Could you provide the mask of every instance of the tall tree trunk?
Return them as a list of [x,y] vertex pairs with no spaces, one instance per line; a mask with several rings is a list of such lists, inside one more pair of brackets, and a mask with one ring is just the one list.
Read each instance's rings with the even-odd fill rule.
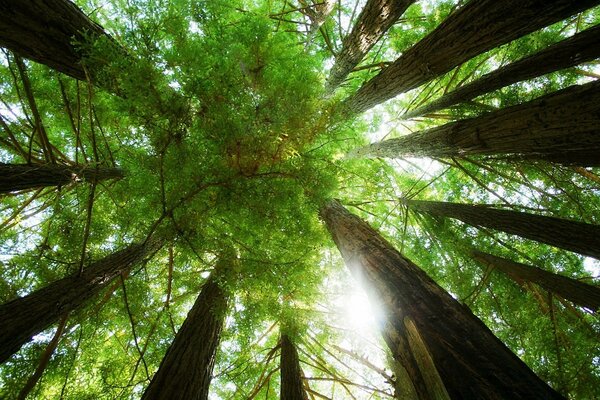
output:
[[353,95],[345,101],[346,110],[351,113],[359,113],[411,89],[415,88],[448,71],[477,55],[551,24],[598,4],[599,0],[473,0],[451,15],[432,32],[404,53],[392,64],[366,83]]
[[409,200],[405,203],[412,209],[434,215],[457,219],[467,224],[478,227],[485,227],[516,235],[588,256],[600,259],[600,226],[576,221],[509,210],[498,209],[485,205],[477,205],[430,201]]
[[342,50],[336,57],[327,82],[327,91],[332,92],[343,82],[346,77],[361,61],[369,51],[398,19],[415,0],[368,0],[360,14],[350,33],[344,38]]
[[308,400],[308,397],[304,389],[302,381],[302,372],[300,366],[298,354],[295,345],[287,334],[283,333],[280,340],[281,350],[280,367],[281,375],[280,398],[282,400]]
[[321,214],[348,267],[356,278],[364,284],[370,297],[382,306],[387,319],[384,338],[394,357],[404,369],[408,378],[415,386],[419,399],[561,399],[562,397],[542,381],[516,356],[466,307],[460,304],[431,279],[422,270],[392,247],[387,241],[365,222],[349,212],[338,202],[334,201],[321,208]]
[[[90,79],[94,84],[122,97],[130,97],[128,91],[143,92],[147,96],[148,104],[138,104],[141,112],[146,112],[148,107],[162,110],[168,108],[178,115],[169,119],[174,134],[186,129],[189,122],[187,112],[187,99],[171,87],[164,85],[157,87],[157,77],[162,76],[162,71],[157,70],[151,60],[136,58],[117,42],[97,24],[92,21],[74,4],[68,0],[1,0],[0,5],[0,46],[5,47],[21,56],[46,65],[58,71],[83,81]],[[109,66],[116,59],[125,58],[130,64],[135,63],[135,76],[145,76],[147,79],[137,79],[133,88],[129,81],[133,78],[128,71],[112,71]],[[99,42],[106,51],[99,57],[86,50]]]
[[56,322],[66,313],[76,310],[88,300],[93,297],[116,277],[125,272],[160,248],[162,241],[155,239],[150,239],[144,243],[131,245],[96,262],[84,269],[81,275],[77,273],[57,281],[24,297],[18,298],[0,306],[0,362],[3,362],[16,352],[35,335],[43,331]]
[[[307,42],[311,42],[321,27],[325,22],[333,10],[335,6],[336,2],[333,0],[324,0],[319,2],[313,6],[306,6],[306,13],[311,21],[311,23],[307,37]],[[301,4],[305,4],[303,1]]]
[[123,171],[117,168],[107,168],[84,165],[28,164],[0,164],[0,193],[5,193],[29,189],[51,186],[62,186],[81,181],[88,182],[97,182],[110,179],[121,179],[124,175]]
[[229,295],[220,286],[219,280],[214,274],[220,274],[229,267],[226,260],[221,260],[213,273],[205,283],[195,303],[168,350],[145,392],[141,399],[148,400],[156,400],[160,399],[171,400],[204,400],[208,398],[209,387],[212,376],[216,353],[224,323]]
[[505,155],[516,158],[538,159],[582,166],[600,166],[600,80],[583,85],[576,85],[550,94],[526,103],[491,112],[479,117],[459,121],[401,137],[372,144],[354,151],[353,155],[396,158],[405,156],[456,157],[475,154],[488,155]]
[[87,80],[86,73],[82,61],[83,55],[77,47],[77,43],[86,43],[91,40],[103,37],[113,41],[106,33],[102,27],[91,20],[73,3],[67,0],[2,0],[0,4],[0,46],[4,47],[21,56],[49,66],[56,70],[80,80]]
[[424,106],[404,114],[403,118],[407,119],[431,113],[459,103],[465,102],[483,94],[496,90],[520,81],[526,80],[593,60],[600,56],[600,26],[596,26],[548,47],[541,51],[498,69],[474,81],[459,88]]
[[517,262],[472,249],[471,255],[474,259],[487,266],[497,268],[516,282],[521,285],[524,281],[534,283],[545,289],[574,303],[591,310],[596,311],[600,309],[600,288],[571,278],[547,271],[537,267]]

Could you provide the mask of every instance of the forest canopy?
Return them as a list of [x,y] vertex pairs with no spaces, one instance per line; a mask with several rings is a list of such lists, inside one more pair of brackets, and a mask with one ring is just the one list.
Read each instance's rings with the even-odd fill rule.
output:
[[600,397],[600,84],[599,1],[473,0],[260,1],[246,0],[50,0],[45,2],[10,0],[0,6],[0,393],[2,399],[369,399],[508,398],[554,398],[591,399]]

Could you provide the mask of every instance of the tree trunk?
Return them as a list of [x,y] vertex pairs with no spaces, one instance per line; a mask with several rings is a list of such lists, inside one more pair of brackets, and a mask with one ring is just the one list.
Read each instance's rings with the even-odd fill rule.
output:
[[466,307],[460,304],[439,286],[418,267],[399,253],[381,236],[365,222],[350,213],[338,202],[333,201],[321,209],[321,214],[348,267],[358,280],[364,284],[370,297],[381,305],[388,318],[384,332],[384,338],[393,355],[415,387],[419,399],[561,399],[562,397],[541,380],[516,356]]
[[327,82],[327,90],[330,94],[341,84],[349,73],[358,65],[368,52],[400,17],[415,0],[368,0],[360,14],[351,32],[344,38],[342,50],[336,57]]
[[372,144],[354,151],[353,155],[396,158],[405,156],[412,157],[428,156],[433,157],[458,157],[468,155],[506,155],[512,158],[538,159],[567,164],[573,164],[581,166],[600,166],[600,80],[583,85],[576,85],[550,94],[526,103],[499,110],[474,118],[459,121],[401,137]]
[[600,0],[472,0],[441,23],[435,30],[404,53],[392,64],[366,83],[353,95],[345,101],[345,109],[351,113],[361,113],[383,102],[411,89],[415,88],[447,72],[475,56],[577,13],[598,4]]
[[282,400],[308,400],[308,397],[303,387],[301,370],[297,351],[294,344],[287,334],[282,334],[280,342],[281,348],[281,354],[280,365],[281,375],[280,398]]
[[519,284],[523,284],[523,281],[535,283],[541,287],[578,305],[594,311],[600,310],[600,288],[577,280],[554,273],[546,271],[537,267],[516,262],[476,250],[472,250],[471,255],[474,259],[487,266],[497,268]]
[[430,201],[410,200],[406,202],[409,208],[439,216],[457,219],[467,224],[477,227],[485,227],[516,235],[588,256],[600,259],[600,226],[576,221],[509,210],[498,209],[485,205],[477,205]]
[[306,14],[309,18],[311,22],[308,34],[307,35],[307,42],[310,43],[313,39],[321,27],[325,22],[333,10],[336,4],[334,0],[324,0],[312,6],[308,6],[306,10]]
[[407,119],[431,113],[459,103],[463,103],[481,95],[515,83],[574,66],[598,58],[600,54],[600,26],[596,26],[548,47],[541,51],[498,69],[474,81],[459,88],[424,106],[406,113],[403,118]]
[[204,400],[208,398],[209,387],[212,376],[216,353],[224,323],[229,295],[221,288],[214,274],[222,272],[222,266],[227,268],[222,260],[213,274],[205,283],[195,303],[168,350],[145,392],[141,399],[148,400],[156,400],[160,399],[171,400]]
[[76,47],[80,44],[102,37],[114,41],[104,30],[101,26],[92,21],[74,4],[67,0],[2,0],[0,4],[0,46],[4,47],[25,58],[47,65],[52,68],[79,80],[87,80],[85,69],[82,63],[83,53]]
[[104,168],[87,165],[67,165],[45,164],[38,165],[18,164],[0,164],[0,193],[6,193],[23,190],[51,186],[61,186],[82,181],[87,182],[98,182],[110,179],[119,179],[123,178],[124,174],[122,170],[115,168]]
[[160,248],[162,241],[154,239],[150,239],[144,243],[132,245],[122,250],[112,254],[96,262],[84,269],[82,274],[77,273],[57,281],[24,297],[18,298],[0,306],[0,362],[3,362],[16,352],[35,335],[41,332],[58,321],[60,317],[77,309],[93,297],[116,277],[125,272]]

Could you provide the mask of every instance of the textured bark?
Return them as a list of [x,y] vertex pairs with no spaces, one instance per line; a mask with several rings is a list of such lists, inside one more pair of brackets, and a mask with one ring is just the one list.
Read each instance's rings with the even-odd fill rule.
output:
[[358,65],[368,52],[400,17],[415,0],[368,0],[360,14],[351,32],[344,38],[342,50],[336,57],[327,82],[327,91],[331,92],[337,88],[344,80],[349,73]]
[[52,186],[61,186],[82,181],[85,182],[98,182],[110,179],[121,179],[124,175],[122,170],[115,168],[104,168],[85,165],[67,165],[45,164],[38,165],[18,164],[0,164],[0,193],[5,193],[29,189]]
[[412,156],[449,157],[458,157],[466,155],[506,155],[512,158],[541,159],[553,162],[583,166],[600,166],[600,94],[600,80],[583,85],[576,85],[550,94],[526,103],[489,113],[479,117],[459,121],[401,137],[380,142],[356,150],[352,153],[359,156],[396,157]]
[[346,100],[345,105],[346,110],[351,113],[359,113],[411,89],[415,88],[448,71],[477,55],[577,13],[598,4],[600,0],[473,0],[451,15],[432,32],[404,53],[392,64],[362,86],[356,93]]
[[[444,395],[429,387],[421,388],[421,382],[436,379],[434,371],[422,371],[428,364],[428,356],[434,365],[448,395],[453,399],[561,399],[562,397],[541,380],[516,356],[466,307],[460,304],[431,279],[422,270],[396,250],[369,225],[350,213],[337,202],[332,202],[321,209],[321,214],[349,269],[366,288],[370,297],[381,305],[387,318],[387,325],[384,331],[384,338],[394,357],[404,369],[417,389],[418,399],[434,399]],[[423,376],[423,372],[430,374],[428,378]]]
[[35,335],[41,332],[58,321],[60,317],[69,312],[76,310],[94,296],[117,276],[128,270],[158,249],[162,245],[161,241],[151,239],[144,243],[132,245],[122,250],[112,254],[96,262],[84,269],[81,275],[77,273],[57,281],[24,297],[13,300],[0,306],[0,362],[3,362],[16,352]]
[[515,83],[574,66],[600,57],[600,26],[596,26],[548,47],[541,51],[498,69],[474,81],[459,88],[424,106],[406,113],[403,118],[407,119],[431,113],[459,103],[465,102],[481,95]]
[[282,400],[308,400],[308,397],[303,387],[301,370],[297,351],[294,344],[288,335],[282,334],[280,342],[281,346],[281,356],[280,363],[281,375],[280,398]]
[[4,47],[25,58],[47,65],[56,70],[80,80],[87,80],[82,61],[83,54],[77,49],[77,44],[104,37],[112,41],[101,26],[92,21],[74,4],[67,0],[2,0],[0,4],[0,46]]
[[497,209],[484,205],[459,204],[443,202],[410,200],[406,202],[409,208],[434,215],[456,219],[473,226],[490,228],[519,236],[595,258],[600,259],[600,226],[576,221],[509,210]]
[[574,303],[591,310],[596,311],[600,309],[600,288],[571,278],[547,271],[537,267],[512,261],[507,259],[479,251],[474,250],[470,253],[474,259],[487,266],[493,267],[501,271],[520,285],[524,281],[534,283],[545,289]]
[[[205,283],[195,303],[177,334],[141,399],[150,400],[164,399],[169,400],[204,400],[208,398],[209,387],[215,360],[215,356],[223,327],[227,307],[228,297],[213,275]],[[216,272],[223,269],[218,266]]]
[[323,0],[312,7],[308,7],[306,13],[311,21],[311,24],[307,35],[309,43],[312,40],[319,30],[320,28],[325,22],[333,10],[335,5],[336,4],[334,0]]

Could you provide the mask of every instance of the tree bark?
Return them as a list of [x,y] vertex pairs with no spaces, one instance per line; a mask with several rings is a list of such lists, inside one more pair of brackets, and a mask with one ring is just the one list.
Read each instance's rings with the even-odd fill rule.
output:
[[[213,274],[204,285],[195,303],[168,350],[145,392],[141,399],[148,400],[204,400],[208,398],[209,387],[212,376],[216,353],[224,323],[228,300],[228,296],[225,290],[220,287],[219,279]],[[215,272],[220,274],[225,263],[221,260]]]
[[308,397],[304,389],[302,381],[302,371],[300,367],[298,354],[295,346],[288,335],[283,333],[280,340],[281,350],[280,366],[281,374],[280,399],[283,400],[308,400]]
[[58,321],[60,317],[77,309],[93,297],[116,277],[125,272],[160,248],[162,241],[155,239],[150,239],[144,243],[131,245],[96,262],[84,269],[82,274],[77,273],[52,283],[47,286],[28,295],[11,301],[0,306],[0,363],[6,360],[17,351],[34,336]]
[[475,56],[577,13],[598,4],[599,0],[473,0],[451,15],[432,32],[404,53],[392,64],[366,83],[353,95],[344,102],[345,110],[350,113],[361,113],[399,94],[417,87],[447,72]]
[[526,213],[510,210],[497,209],[486,205],[477,205],[430,201],[409,200],[405,203],[412,209],[433,215],[457,219],[467,224],[477,227],[485,227],[516,235],[588,256],[600,259],[600,226],[577,221]]
[[598,58],[600,54],[600,26],[596,26],[548,47],[541,51],[498,69],[474,81],[459,88],[424,106],[404,114],[403,118],[407,119],[431,113],[459,103],[463,103],[481,95],[515,83],[574,66]]
[[91,20],[74,4],[67,0],[3,0],[0,4],[0,46],[4,47],[25,58],[47,65],[56,70],[79,80],[87,81],[86,72],[81,60],[86,56],[78,48],[79,44],[87,43],[101,37],[114,41],[104,30],[101,26]]
[[571,278],[547,271],[537,267],[517,262],[472,249],[471,256],[484,265],[496,268],[503,272],[517,283],[522,285],[523,281],[535,283],[541,287],[578,305],[594,311],[600,310],[600,288],[585,283]]
[[526,103],[491,112],[479,117],[459,121],[401,137],[372,144],[354,151],[352,155],[378,157],[458,157],[468,155],[505,155],[511,158],[535,159],[581,166],[600,166],[600,80],[587,84],[572,86]]
[[350,213],[338,202],[334,201],[321,208],[321,214],[350,271],[365,286],[370,297],[381,305],[387,318],[384,338],[393,355],[415,387],[419,399],[451,398],[456,399],[563,399],[560,395],[541,380],[516,356],[466,307],[460,304],[439,286],[418,267],[399,253],[381,236],[365,222]]
[[342,50],[336,57],[327,82],[327,90],[330,94],[341,84],[349,73],[358,65],[368,52],[400,17],[415,0],[368,0],[360,14],[350,33],[344,38]]
[[120,179],[124,177],[123,171],[117,168],[106,168],[83,165],[29,164],[0,164],[0,193],[6,193],[23,190],[51,186],[61,186],[82,181],[87,182],[98,182],[110,179]]
[[334,0],[324,0],[312,6],[308,6],[307,9],[306,14],[309,18],[311,22],[308,34],[307,35],[307,42],[311,42],[321,27],[325,22],[333,10],[335,5],[336,4]]

